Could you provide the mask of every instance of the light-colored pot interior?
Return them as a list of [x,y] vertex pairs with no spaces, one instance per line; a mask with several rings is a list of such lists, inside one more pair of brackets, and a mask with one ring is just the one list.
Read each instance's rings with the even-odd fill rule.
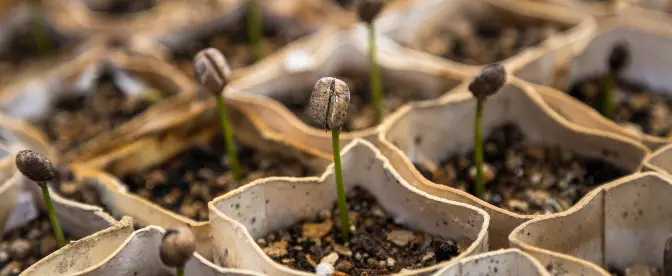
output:
[[[321,178],[270,178],[259,180],[216,199],[209,204],[216,263],[223,266],[249,269],[274,275],[311,275],[306,273],[293,270],[272,261],[254,241],[270,232],[291,226],[295,223],[315,216],[319,211],[330,209],[336,200],[336,193],[333,166],[330,166]],[[407,184],[389,165],[384,157],[368,142],[357,139],[342,150],[343,162],[344,182],[346,192],[358,185],[374,195],[383,209],[397,222],[428,233],[461,242],[469,245],[460,255],[452,260],[478,252],[483,252],[487,246],[486,229],[490,220],[486,213],[466,205],[452,202],[423,193]],[[446,262],[434,266],[412,271],[413,276],[417,273],[434,271]]]
[[505,249],[481,254],[466,258],[456,264],[447,267],[434,274],[433,276],[459,276],[480,275],[503,276],[551,276],[540,263],[531,256],[517,249]]

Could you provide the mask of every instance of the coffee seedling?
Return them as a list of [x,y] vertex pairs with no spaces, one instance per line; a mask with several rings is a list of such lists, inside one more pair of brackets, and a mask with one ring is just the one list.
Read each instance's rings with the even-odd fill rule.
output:
[[195,251],[196,245],[196,240],[190,229],[183,227],[172,229],[168,229],[163,236],[159,251],[161,260],[166,266],[175,268],[177,272],[177,276],[184,276],[184,269],[185,265],[192,256]]
[[41,187],[48,217],[60,248],[66,245],[65,240],[58,218],[57,218],[49,192],[47,182],[53,179],[56,175],[56,171],[51,163],[47,158],[36,152],[29,150],[22,150],[17,153],[15,161],[16,166],[21,173],[29,179],[33,181]]
[[310,110],[311,116],[316,123],[321,125],[327,131],[331,130],[332,134],[332,145],[334,164],[334,168],[337,186],[338,204],[340,219],[340,228],[342,237],[344,241],[348,241],[349,231],[349,226],[348,209],[345,195],[340,156],[340,130],[347,116],[347,111],[350,99],[350,93],[349,88],[346,83],[341,80],[330,77],[324,77],[317,81],[313,88],[310,100]]
[[375,122],[379,124],[383,121],[384,113],[384,109],[382,97],[382,82],[376,56],[376,38],[374,25],[374,21],[377,15],[379,14],[383,7],[383,0],[361,0],[357,9],[358,15],[360,19],[367,24],[369,36],[369,55],[370,77],[370,89],[372,105],[374,112],[374,116]]
[[496,93],[502,88],[506,81],[506,71],[500,64],[491,64],[486,66],[479,74],[475,76],[469,85],[469,89],[477,100],[474,130],[474,164],[476,168],[476,182],[473,190],[475,195],[480,198],[484,198],[485,186],[483,171],[484,160],[481,123],[483,110],[487,97]]
[[631,58],[627,43],[619,43],[613,47],[607,61],[608,71],[601,81],[602,91],[602,105],[601,109],[602,115],[608,118],[612,116],[615,104],[613,92],[616,81],[623,70],[629,65]]
[[230,75],[230,68],[224,56],[217,49],[211,48],[207,48],[197,53],[194,59],[194,63],[195,75],[204,86],[215,96],[223,135],[225,140],[228,158],[234,179],[238,182],[242,181],[242,176],[235,147],[232,129],[230,125],[227,111],[222,93],[229,81]]
[[28,2],[30,13],[30,17],[31,25],[33,36],[35,40],[38,55],[43,56],[47,55],[51,49],[50,41],[47,36],[47,32],[45,27],[41,21],[44,16],[44,11],[43,6],[40,0],[31,0]]
[[262,22],[260,5],[259,0],[249,0],[248,4],[247,13],[248,34],[253,52],[253,57],[255,62],[261,60],[263,54],[262,35],[263,37],[262,28]]

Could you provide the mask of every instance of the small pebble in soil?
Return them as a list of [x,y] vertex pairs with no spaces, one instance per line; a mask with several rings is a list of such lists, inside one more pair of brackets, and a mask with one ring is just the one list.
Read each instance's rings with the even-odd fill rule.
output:
[[[208,221],[208,214],[207,203],[213,199],[235,188],[236,184],[229,169],[225,146],[222,136],[218,136],[212,138],[209,143],[195,145],[174,157],[154,167],[130,175],[122,176],[123,183],[127,184],[130,191],[167,209],[198,221]],[[282,176],[301,177],[310,175],[311,171],[297,160],[275,154],[263,153],[242,145],[238,145],[237,150],[243,172],[244,179],[241,183],[249,183],[259,178],[274,176]]]
[[[507,123],[493,129],[491,133],[484,141],[484,148],[486,184],[485,200],[493,205],[522,214],[545,214],[559,212],[572,206],[584,195],[597,186],[627,174],[626,170],[599,159],[584,157],[558,147],[551,147],[525,141],[525,136],[516,125]],[[467,153],[451,156],[446,159],[438,166],[416,164],[416,168],[427,178],[437,183],[468,191],[474,182],[473,151]]]
[[[224,29],[218,29],[214,32],[190,41],[185,45],[174,51],[172,62],[186,74],[194,79],[193,64],[193,58],[198,51],[210,47],[217,49],[226,57],[227,61],[233,70],[252,65],[254,62],[253,52],[249,42],[246,16],[243,16],[238,24],[233,24],[229,27]],[[284,26],[281,28],[277,25],[268,24],[263,26],[263,33],[262,48],[264,57],[268,56],[294,41],[309,34],[307,30],[297,26]]]
[[[342,128],[343,131],[361,130],[370,127],[375,126],[374,114],[371,104],[368,74],[337,74],[336,78],[346,82],[350,90],[350,100],[347,117]],[[416,101],[426,100],[429,98],[418,93],[410,93],[400,86],[392,85],[384,79],[383,82],[383,103],[386,113],[388,114],[398,109],[404,104]],[[301,93],[291,92],[279,94],[288,96],[284,97],[275,98],[282,103],[303,122],[314,127],[321,128],[310,116],[309,109],[309,98],[311,94],[312,86]]]
[[421,42],[420,50],[457,62],[470,65],[482,65],[499,62],[515,55],[528,48],[536,46],[546,39],[561,31],[560,27],[548,22],[528,22],[524,24],[515,24],[511,22],[483,21],[474,22],[456,18],[451,24],[441,24]]
[[609,269],[610,273],[615,276],[662,276],[661,268],[657,268],[646,265],[638,264],[634,264],[625,269],[625,271],[619,271],[616,269]]
[[[323,211],[312,220],[299,222],[288,228],[269,233],[262,239],[258,240],[258,244],[266,254],[279,263],[302,271],[315,272],[318,265],[317,261],[327,258],[326,262],[336,260],[334,267],[338,275],[381,275],[397,273],[403,269],[418,269],[449,260],[459,254],[458,246],[455,241],[408,229],[401,225],[394,223],[392,218],[375,214],[374,210],[382,210],[373,195],[358,187],[346,193],[350,214],[350,222],[353,226],[350,235],[350,241],[343,246],[338,225],[338,209],[335,203],[332,209]],[[337,253],[337,259],[332,256]]]
[[[43,215],[23,226],[10,232],[4,234],[0,240],[0,276],[15,276],[36,262],[50,254],[58,249],[58,245],[47,216]],[[68,236],[66,234],[66,240],[70,240]]]
[[125,95],[113,82],[111,73],[107,68],[98,81],[98,84],[94,91],[86,95],[74,96],[67,96],[59,100],[54,106],[51,114],[44,117],[42,121],[37,123],[38,127],[44,131],[59,151],[64,152],[74,148],[80,144],[100,133],[111,130],[127,122],[148,108],[152,104],[142,97],[133,99]]
[[[653,90],[645,84],[620,78],[616,80],[615,86],[613,91],[616,104],[611,119],[621,124],[629,129],[642,132],[651,135],[663,137],[667,137],[672,135],[672,121],[670,117],[672,113],[672,97],[669,91],[665,91]],[[582,79],[573,84],[569,91],[570,95],[587,104],[599,111],[602,105],[602,94],[600,86],[601,80],[603,76],[594,76]]]

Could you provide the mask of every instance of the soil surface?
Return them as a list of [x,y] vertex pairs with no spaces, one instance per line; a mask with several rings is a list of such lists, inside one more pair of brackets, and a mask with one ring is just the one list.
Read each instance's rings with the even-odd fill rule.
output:
[[76,179],[74,174],[70,168],[66,167],[62,167],[58,169],[57,176],[50,182],[50,186],[61,196],[68,199],[87,204],[101,207],[107,211],[106,205],[102,204],[100,195],[94,185],[97,180],[90,178],[86,178],[80,181]]
[[459,254],[460,250],[456,242],[409,229],[393,222],[393,218],[389,217],[371,194],[358,187],[346,193],[351,227],[350,241],[344,245],[340,237],[339,213],[335,202],[331,210],[325,210],[312,220],[297,223],[288,228],[270,233],[256,243],[263,248],[264,252],[278,263],[303,271],[314,272],[317,265],[337,256],[337,261],[332,263],[337,271],[346,274],[333,274],[337,275],[385,275],[399,272],[404,269],[418,269],[449,260]]
[[123,15],[146,11],[152,8],[157,4],[158,0],[87,0],[87,7],[91,10],[97,12],[105,13],[118,16]]
[[[44,214],[26,225],[3,235],[0,241],[0,275],[5,276],[16,276],[36,262],[50,254],[58,249],[58,244],[52,230],[51,225],[45,213]],[[72,240],[66,234],[66,241]]]
[[41,30],[45,32],[46,41],[41,50],[33,30],[33,25],[29,24],[25,24],[18,27],[9,38],[7,45],[0,50],[0,83],[5,83],[11,81],[16,74],[25,68],[63,52],[66,48],[72,46],[72,42],[56,33],[43,25]]
[[[337,74],[337,78],[346,82],[350,90],[350,102],[348,106],[348,114],[341,131],[348,131],[359,130],[375,126],[374,111],[371,105],[371,97],[369,81],[369,75],[365,73],[355,76],[350,76],[341,74]],[[393,85],[383,85],[383,103],[386,115],[392,113],[406,103],[429,99],[418,93],[410,93],[402,90],[399,86]],[[299,93],[293,92],[283,93],[292,96],[285,99],[278,99],[303,122],[314,127],[320,128],[321,126],[314,122],[310,114],[310,109],[309,101],[312,89]],[[387,83],[383,77],[383,84]],[[302,95],[303,97],[297,96]]]
[[[505,124],[492,130],[491,134],[484,140],[484,176],[486,183],[485,201],[502,208],[523,214],[545,214],[558,212],[567,209],[579,201],[581,197],[597,186],[628,174],[626,170],[599,159],[584,157],[558,147],[552,147],[526,142],[524,135],[516,125]],[[416,168],[428,179],[434,182],[471,192],[471,188],[475,182],[476,169],[473,164],[473,150],[465,154],[451,156],[445,160],[434,170],[431,165],[416,164]]]
[[[230,171],[224,143],[222,136],[216,136],[207,144],[195,146],[157,166],[138,173],[122,177],[123,183],[127,184],[130,191],[167,209],[198,221],[208,221],[207,203],[213,199],[235,188],[236,184]],[[237,149],[239,161],[243,171],[244,180],[240,183],[248,183],[260,178],[274,176],[285,176],[300,177],[307,176],[312,173],[297,160],[259,152],[251,148],[240,145]]]
[[460,63],[471,65],[482,65],[499,62],[515,55],[526,49],[537,45],[554,34],[562,31],[560,27],[548,22],[539,22],[514,25],[508,22],[494,22],[490,21],[474,22],[469,22],[463,19],[450,24],[439,24],[436,29],[425,37],[419,46],[420,50]]
[[[660,91],[652,90],[645,84],[623,79],[616,79],[615,86],[613,91],[615,103],[614,110],[611,119],[631,129],[651,135],[665,137],[672,135],[672,91]],[[602,107],[602,96],[603,94],[600,83],[603,76],[582,79],[571,86],[569,94],[581,101],[600,111]]]
[[[247,19],[244,15],[240,22],[224,29],[217,29],[214,33],[210,33],[205,36],[192,40],[187,44],[173,52],[173,63],[190,77],[194,78],[193,57],[201,50],[210,47],[218,49],[225,56],[230,67],[234,70],[251,65],[255,62],[252,48],[250,45],[247,27]],[[264,24],[263,29],[263,39],[262,41],[263,57],[266,57],[292,42],[308,34],[308,31],[298,26],[284,26]]]
[[651,267],[646,265],[635,264],[630,266],[624,271],[619,271],[615,269],[610,269],[608,270],[612,275],[617,276],[663,276],[662,272],[660,268]]
[[127,122],[148,108],[152,104],[149,100],[141,97],[135,98],[128,97],[114,84],[110,75],[106,73],[99,79],[95,90],[85,95],[74,95],[61,98],[54,106],[50,115],[45,116],[43,120],[36,124],[44,131],[60,152],[64,152],[69,150],[105,131],[111,130]]

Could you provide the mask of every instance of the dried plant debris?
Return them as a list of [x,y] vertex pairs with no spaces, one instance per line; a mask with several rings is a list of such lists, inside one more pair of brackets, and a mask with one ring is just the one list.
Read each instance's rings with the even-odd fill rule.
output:
[[303,271],[314,272],[320,263],[330,263],[336,272],[332,275],[383,275],[397,273],[405,269],[416,269],[447,261],[459,254],[460,250],[455,241],[412,230],[393,222],[393,218],[389,217],[371,194],[358,187],[347,193],[347,200],[351,225],[350,241],[345,245],[340,242],[338,223],[338,209],[335,202],[332,210],[325,210],[312,220],[299,222],[288,228],[272,232],[257,240],[257,244],[261,247],[265,253],[278,263]]
[[[217,49],[226,57],[228,62],[232,69],[237,69],[254,64],[253,50],[249,42],[247,26],[247,17],[243,15],[238,24],[233,24],[229,27],[224,29],[218,29],[213,33],[195,39],[190,41],[180,49],[176,49],[173,54],[174,58],[173,63],[190,77],[194,77],[193,66],[193,57],[201,50],[210,47]],[[296,25],[279,26],[278,24],[271,24],[264,21],[262,41],[263,55],[265,57],[277,51],[288,44],[308,34],[308,30]]]
[[624,272],[616,269],[609,269],[610,273],[615,276],[663,276],[661,269],[653,267],[646,265],[638,264],[634,264],[626,268]]
[[[208,221],[207,203],[216,197],[227,192],[237,185],[229,169],[228,160],[222,136],[216,136],[207,144],[197,145],[155,167],[122,178],[124,183],[128,185],[130,191],[167,209],[198,221]],[[242,182],[246,184],[259,178],[274,176],[284,176],[299,177],[308,176],[311,172],[297,160],[273,154],[263,153],[241,145],[237,149],[244,178]]]
[[53,108],[50,115],[45,116],[41,121],[37,122],[38,127],[44,131],[59,151],[64,152],[69,150],[105,131],[111,130],[127,122],[150,107],[151,103],[146,97],[129,97],[114,84],[112,74],[106,71],[100,78],[94,90],[84,94],[73,93],[60,99]]
[[[494,129],[484,142],[484,153],[485,159],[484,172],[486,187],[484,200],[496,206],[522,214],[545,214],[558,212],[567,209],[576,203],[584,195],[597,186],[625,175],[627,171],[600,159],[584,157],[565,149],[526,142],[524,135],[516,125],[505,124]],[[432,165],[422,164],[415,165],[425,177],[434,182],[467,191],[475,179],[475,169],[472,158],[473,152],[451,156],[434,169]]]
[[123,15],[136,13],[149,10],[156,6],[161,0],[87,0],[86,3],[88,8],[93,11],[97,12],[104,13],[111,15]]
[[439,24],[434,32],[428,33],[419,46],[420,50],[460,63],[471,65],[483,65],[502,61],[538,44],[562,30],[560,26],[547,22],[527,22],[523,24],[516,24],[494,20],[472,22],[458,19],[454,24]]
[[[368,76],[365,74],[351,75],[339,74],[336,78],[346,82],[350,90],[350,102],[348,108],[348,114],[342,129],[344,131],[349,131],[365,129],[376,125],[374,115],[374,111],[371,105],[371,96],[369,85]],[[383,104],[388,114],[398,109],[404,104],[411,102],[430,99],[420,93],[415,93],[402,86],[383,81],[384,87],[384,94]],[[308,88],[301,93],[289,92],[280,94],[288,97],[275,98],[281,102],[302,121],[307,124],[316,127],[321,128],[322,126],[315,124],[310,115],[309,98],[312,91]]]
[[[54,235],[49,221],[46,215],[37,218],[26,225],[3,235],[0,241],[0,276],[13,276],[18,275],[33,264],[55,251],[59,248],[56,237]],[[67,235],[65,240],[71,240]]]
[[[641,83],[621,78],[615,80],[614,95],[614,100],[616,103],[611,119],[628,128],[651,135],[663,137],[667,137],[672,135],[672,121],[670,117],[672,113],[672,92],[651,89],[648,85]],[[578,81],[570,87],[569,94],[581,101],[599,110],[602,102],[602,93],[600,87],[602,76],[590,77]]]

